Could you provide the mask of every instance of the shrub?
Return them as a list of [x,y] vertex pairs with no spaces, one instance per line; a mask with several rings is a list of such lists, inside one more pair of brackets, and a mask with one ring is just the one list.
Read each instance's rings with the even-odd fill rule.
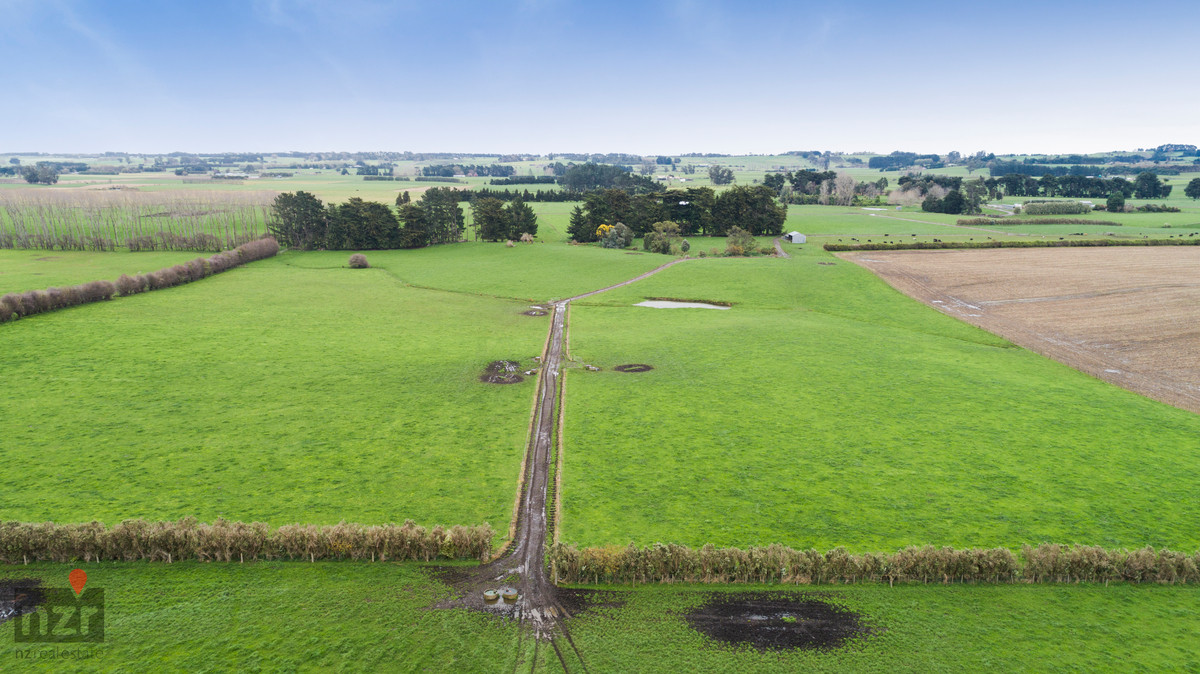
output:
[[140,275],[136,278],[123,274],[116,280],[116,285],[121,296],[127,296],[145,291],[144,277]]
[[687,253],[690,249],[690,244],[685,238],[680,245],[680,252]]
[[765,256],[769,256],[774,255],[775,251],[773,247],[761,247],[758,249],[758,253]]
[[947,242],[941,241],[908,243],[824,244],[823,249],[833,252],[866,250],[915,250],[1011,248],[1087,247],[1130,246],[1179,246],[1200,245],[1200,239],[1072,239],[1055,241],[1041,240],[1011,241],[994,240],[990,241]]
[[1137,211],[1151,213],[1174,213],[1181,212],[1181,209],[1177,207],[1168,206],[1164,204],[1148,204],[1137,207]]
[[354,254],[350,256],[348,264],[351,269],[364,269],[369,267],[367,259],[364,254]]
[[610,227],[606,226],[601,227],[609,227],[600,239],[601,247],[612,249],[622,249],[628,247],[633,242],[634,234],[630,228],[619,221],[616,225]]
[[757,242],[749,232],[739,227],[735,226],[729,230],[725,254],[728,256],[742,256],[757,249]]
[[670,254],[678,249],[681,238],[678,224],[672,221],[661,221],[653,224],[651,231],[646,234],[643,240],[643,249],[649,252],[664,254]]

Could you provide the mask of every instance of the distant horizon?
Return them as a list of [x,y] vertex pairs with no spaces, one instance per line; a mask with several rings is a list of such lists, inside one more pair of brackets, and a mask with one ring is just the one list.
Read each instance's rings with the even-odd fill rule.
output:
[[[374,149],[337,150],[330,149],[314,150],[273,150],[239,149],[214,151],[177,149],[159,152],[114,150],[92,151],[26,151],[14,152],[0,151],[2,157],[47,155],[52,156],[102,156],[106,154],[142,156],[168,156],[172,154],[205,155],[248,154],[268,155],[295,154],[324,154],[328,153],[351,154],[387,153],[431,154],[482,157],[512,155],[539,157],[567,155],[623,154],[644,157],[665,156],[669,157],[740,156],[787,156],[793,152],[827,152],[842,156],[872,155],[885,156],[894,152],[912,152],[918,154],[936,154],[942,157],[954,150],[937,152],[918,149],[897,149],[884,152],[866,150],[852,151],[830,150],[815,148],[811,150],[787,150],[775,152],[706,152],[671,153],[661,152],[640,153],[617,150],[530,152],[519,151],[487,152],[444,150]],[[1062,156],[1150,152],[1163,145],[1200,145],[1199,143],[1166,143],[1138,148],[1063,152],[1020,152],[1012,153],[983,150],[997,156],[1020,156],[1049,155]],[[960,152],[965,159],[975,152]]]

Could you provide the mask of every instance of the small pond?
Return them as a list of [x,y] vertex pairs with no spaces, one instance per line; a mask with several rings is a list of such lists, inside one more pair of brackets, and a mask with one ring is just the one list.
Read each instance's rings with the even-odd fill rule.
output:
[[656,300],[648,300],[636,304],[633,306],[641,306],[655,308],[696,308],[726,310],[732,308],[730,307],[698,302],[687,302]]

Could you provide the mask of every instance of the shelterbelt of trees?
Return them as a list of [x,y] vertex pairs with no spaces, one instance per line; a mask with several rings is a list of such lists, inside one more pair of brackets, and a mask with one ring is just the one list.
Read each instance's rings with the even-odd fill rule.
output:
[[679,225],[681,235],[726,236],[733,227],[738,226],[756,236],[776,235],[781,233],[787,206],[777,202],[774,189],[763,185],[751,186],[736,186],[717,194],[711,188],[703,187],[665,191],[660,193],[635,195],[620,189],[608,189],[585,193],[582,205],[575,207],[570,219],[569,234],[577,242],[592,242],[597,240],[597,230],[600,225],[623,223],[637,236],[644,236],[658,222],[671,221]]

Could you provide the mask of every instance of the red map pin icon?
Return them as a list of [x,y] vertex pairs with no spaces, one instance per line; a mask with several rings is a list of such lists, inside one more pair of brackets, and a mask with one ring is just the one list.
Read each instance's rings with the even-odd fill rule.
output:
[[81,593],[87,581],[87,575],[85,571],[79,568],[72,570],[69,574],[69,582],[77,595]]

